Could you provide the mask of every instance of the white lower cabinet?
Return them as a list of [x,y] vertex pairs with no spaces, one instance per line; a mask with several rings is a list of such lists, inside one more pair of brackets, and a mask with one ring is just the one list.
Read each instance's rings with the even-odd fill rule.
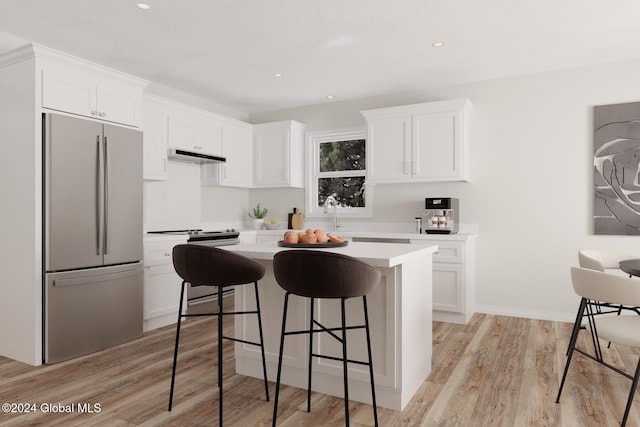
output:
[[427,245],[438,244],[438,250],[433,256],[433,292],[432,296],[433,312],[433,320],[454,323],[466,324],[475,311],[475,240],[471,238],[464,240],[450,240],[445,238],[439,239],[435,236],[433,239],[417,240],[411,240],[411,243]]
[[176,322],[179,309],[180,292],[182,280],[173,267],[172,254],[173,247],[178,244],[186,243],[185,239],[154,241],[145,240],[144,245],[144,293],[143,306],[144,332],[171,324]]

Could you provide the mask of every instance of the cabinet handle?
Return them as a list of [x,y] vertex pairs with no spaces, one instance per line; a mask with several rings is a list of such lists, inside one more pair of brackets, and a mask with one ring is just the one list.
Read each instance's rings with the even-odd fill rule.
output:
[[413,161],[412,164],[412,174],[415,175],[418,173],[418,166],[417,161]]
[[167,257],[171,256],[172,255],[168,252],[164,252],[164,256]]
[[409,174],[409,162],[407,161],[405,161],[403,165],[404,166],[403,171],[404,174],[407,175]]
[[100,117],[105,117],[106,115],[106,113],[104,112],[99,112],[98,115]]
[[94,110],[93,109],[90,113],[92,114],[90,115],[96,116],[98,115],[98,111]]
[[202,146],[194,146],[194,149],[199,150],[203,149],[202,148]]

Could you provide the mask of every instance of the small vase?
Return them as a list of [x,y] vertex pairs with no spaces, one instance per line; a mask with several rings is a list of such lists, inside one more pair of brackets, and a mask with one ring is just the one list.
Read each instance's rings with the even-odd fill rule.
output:
[[253,229],[258,230],[263,229],[264,224],[265,220],[262,218],[259,219],[255,218],[251,218],[250,221],[250,223]]

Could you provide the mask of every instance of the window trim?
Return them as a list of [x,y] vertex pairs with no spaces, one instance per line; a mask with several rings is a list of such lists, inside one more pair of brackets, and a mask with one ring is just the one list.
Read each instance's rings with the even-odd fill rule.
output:
[[[306,158],[306,174],[305,199],[306,211],[305,215],[308,217],[327,217],[331,214],[324,214],[322,207],[317,207],[315,202],[317,199],[318,188],[319,158],[319,147],[320,143],[341,140],[345,141],[359,139],[363,139],[367,140],[367,130],[366,126],[353,127],[321,131],[306,132],[307,143]],[[372,210],[373,203],[372,190],[371,186],[367,184],[367,173],[365,169],[365,200],[366,206],[363,208],[342,208],[338,207],[338,217],[347,218],[365,218],[372,217]],[[359,171],[343,171],[334,173],[338,176],[360,175]],[[331,173],[323,172],[324,177]]]

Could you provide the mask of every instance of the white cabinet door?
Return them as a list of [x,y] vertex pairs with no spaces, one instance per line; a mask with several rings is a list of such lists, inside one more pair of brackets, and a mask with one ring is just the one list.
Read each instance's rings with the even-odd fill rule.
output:
[[463,266],[459,264],[455,264],[433,263],[433,310],[447,311],[458,313],[464,313],[464,287]]
[[143,95],[142,91],[123,83],[106,79],[101,79],[97,85],[97,99],[96,108],[99,119],[113,122],[133,125],[138,127],[141,126],[143,106]]
[[255,153],[256,159],[255,178],[257,187],[283,186],[287,185],[289,173],[289,154],[290,132],[286,129],[275,129],[270,131],[266,130],[260,132],[255,135]]
[[146,331],[167,325],[176,322],[179,309],[179,299],[182,280],[175,271],[172,260],[172,250],[175,245],[186,243],[186,239],[176,239],[176,240],[144,242],[144,285],[143,308],[144,330]]
[[201,180],[202,184],[219,185],[246,188],[251,188],[253,183],[253,143],[252,139],[253,135],[251,126],[247,124],[241,123],[223,122],[222,127],[222,154],[226,159],[225,163],[208,164],[201,167]]
[[185,109],[180,107],[173,107],[169,115],[169,132],[168,137],[169,147],[204,153],[214,155],[221,155],[222,123],[214,117],[196,110]]
[[143,121],[144,128],[143,139],[143,177],[147,180],[167,180],[167,148],[168,118],[167,109],[159,103],[148,97],[145,99]]
[[254,146],[255,154],[254,187],[304,187],[304,125],[294,121],[285,121],[256,125],[254,127]]
[[412,169],[413,177],[420,180],[439,181],[455,180],[461,178],[462,152],[461,138],[459,129],[460,121],[460,113],[456,111],[447,111],[449,112],[421,114],[413,116],[412,120],[413,150],[413,159]]
[[145,267],[144,278],[144,290],[143,307],[144,331],[155,329],[176,322],[179,309],[180,288],[182,280],[177,274],[172,264],[159,264]]
[[367,176],[368,182],[404,182],[411,179],[411,116],[374,120],[368,121],[367,148],[366,146]]
[[91,78],[91,74],[83,72],[72,67],[56,66],[50,66],[43,69],[42,74],[42,107],[59,111],[68,112],[85,116],[98,118],[97,113],[97,86],[95,80]]

